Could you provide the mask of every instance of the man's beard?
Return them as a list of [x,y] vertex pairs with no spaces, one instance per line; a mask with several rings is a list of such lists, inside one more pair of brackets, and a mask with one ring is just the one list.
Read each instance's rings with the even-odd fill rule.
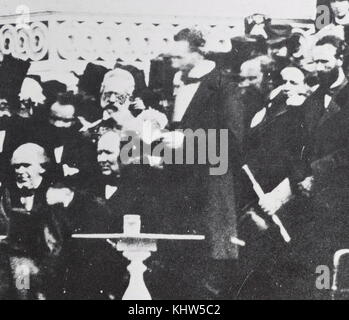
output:
[[51,129],[52,135],[55,139],[57,144],[63,144],[69,141],[73,138],[73,132],[72,128],[58,128],[52,125],[51,124]]
[[325,89],[329,89],[332,85],[338,78],[339,74],[339,69],[336,68],[328,72],[320,72],[318,73],[318,77],[319,83],[321,88]]
[[240,94],[245,97],[247,97],[251,95],[255,95],[256,93],[260,93],[260,90],[254,86],[251,85],[247,87],[243,87],[239,88],[240,90]]
[[262,88],[258,88],[255,86],[248,86],[250,87],[242,88],[241,87],[240,92],[244,101],[247,101],[246,103],[248,104],[248,100],[249,101],[254,100],[260,100],[261,104],[263,104],[264,97]]

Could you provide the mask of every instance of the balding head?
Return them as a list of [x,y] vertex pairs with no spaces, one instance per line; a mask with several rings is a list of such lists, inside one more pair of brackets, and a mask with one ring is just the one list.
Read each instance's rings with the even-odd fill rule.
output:
[[97,150],[98,154],[97,159],[102,174],[107,176],[119,173],[120,166],[119,161],[121,138],[120,133],[115,131],[109,131],[103,135],[98,142]]
[[32,143],[28,143],[22,145],[15,150],[12,157],[11,164],[14,165],[25,162],[25,163],[36,164],[44,164],[49,162],[48,158],[45,151],[43,147],[42,147],[37,144]]
[[42,176],[45,172],[44,165],[48,163],[49,160],[44,149],[40,146],[36,144],[32,143],[28,143],[22,145],[15,150],[12,157],[11,161],[11,165],[14,169],[15,173],[16,182],[19,187],[25,187],[29,189],[36,189],[41,182]]

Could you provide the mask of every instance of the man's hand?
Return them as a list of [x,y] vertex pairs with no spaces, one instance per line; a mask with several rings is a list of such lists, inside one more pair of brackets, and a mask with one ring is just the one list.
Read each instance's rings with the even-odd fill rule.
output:
[[307,196],[305,197],[310,197],[313,190],[314,181],[314,177],[310,176],[312,177],[307,177],[305,180],[298,184],[299,189],[303,195]]
[[250,209],[247,213],[247,215],[249,215],[254,223],[255,223],[259,231],[265,231],[269,228],[265,220],[257,214],[254,210],[255,209]]
[[77,168],[71,167],[66,164],[65,164],[62,166],[63,170],[64,177],[73,176],[77,174],[79,174],[80,170]]
[[129,110],[128,108],[120,108],[118,111],[111,114],[111,118],[113,118],[115,122],[125,129],[129,128],[129,125],[134,122],[135,118]]
[[185,137],[183,133],[178,131],[174,131],[172,132],[163,133],[162,136],[162,141],[167,148],[174,149],[181,149],[179,148],[183,147],[184,139]]
[[273,215],[283,206],[283,202],[279,199],[272,193],[267,193],[269,194],[265,194],[264,197],[259,200],[259,204],[260,206],[267,214],[272,216]]
[[306,96],[304,95],[293,95],[287,99],[286,104],[289,106],[296,106],[294,107],[302,106],[304,103],[306,99]]
[[46,197],[47,204],[50,206],[59,205],[63,205],[64,207],[68,207],[71,203],[73,200],[75,195],[74,191],[69,188],[65,187],[50,187],[47,192]]
[[266,194],[260,198],[259,204],[264,211],[270,215],[274,215],[280,208],[291,200],[293,196],[291,187],[289,179],[286,179],[280,183],[273,191],[267,194]]

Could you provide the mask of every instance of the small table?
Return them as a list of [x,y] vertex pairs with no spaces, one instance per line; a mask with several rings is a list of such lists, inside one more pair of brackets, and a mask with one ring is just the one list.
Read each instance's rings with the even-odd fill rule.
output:
[[[200,241],[205,240],[205,236],[201,235],[183,235],[157,234],[141,233],[141,220],[140,216],[134,215],[124,215],[124,233],[106,234],[76,234],[72,236],[75,239],[103,239],[113,246],[117,251],[122,252],[124,257],[128,259],[131,262],[127,268],[130,275],[130,279],[128,287],[122,299],[123,300],[151,300],[151,296],[144,282],[144,273],[147,269],[143,262],[151,256],[152,252],[157,252],[157,241],[161,240],[178,241]],[[111,240],[118,240],[116,243]]]

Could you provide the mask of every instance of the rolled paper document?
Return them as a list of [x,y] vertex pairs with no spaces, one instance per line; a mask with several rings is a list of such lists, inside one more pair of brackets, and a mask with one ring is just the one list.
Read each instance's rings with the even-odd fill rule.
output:
[[[248,165],[244,165],[242,168],[246,173],[250,180],[253,185],[253,188],[257,195],[259,199],[262,199],[265,195],[264,191],[263,190],[260,185],[255,178]],[[272,217],[273,222],[279,227],[281,235],[283,238],[285,242],[290,243],[291,239],[287,231],[283,225],[279,217],[278,217],[275,213],[271,215]]]
[[246,242],[235,237],[231,237],[231,241],[230,239],[231,243],[232,243],[239,246],[244,247],[246,246]]

